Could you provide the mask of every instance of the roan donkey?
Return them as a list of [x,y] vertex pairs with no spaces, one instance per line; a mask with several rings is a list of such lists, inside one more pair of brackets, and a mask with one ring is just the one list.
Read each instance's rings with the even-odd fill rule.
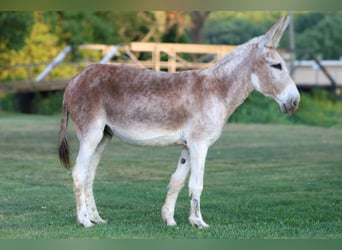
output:
[[159,72],[133,67],[98,64],[91,65],[72,78],[65,90],[62,111],[61,127],[59,134],[59,158],[66,168],[70,168],[69,149],[67,139],[67,131],[68,115],[70,115],[75,125],[80,145],[75,166],[72,172],[77,209],[77,221],[85,227],[90,227],[97,223],[104,223],[97,210],[93,194],[93,183],[97,166],[105,146],[113,135],[130,144],[159,146],[181,144],[182,149],[176,170],[171,177],[165,203],[162,209],[162,219],[170,226],[175,226],[174,211],[177,198],[190,171],[189,192],[191,198],[189,223],[200,228],[209,227],[202,218],[200,207],[200,198],[203,187],[205,162],[208,149],[219,137],[230,115],[242,104],[252,91],[256,90],[273,99],[278,103],[282,112],[291,114],[298,108],[300,96],[295,84],[290,76],[284,61],[276,50],[279,42],[289,22],[289,17],[282,17],[267,33],[239,46],[215,64],[205,70],[192,70],[175,73]]

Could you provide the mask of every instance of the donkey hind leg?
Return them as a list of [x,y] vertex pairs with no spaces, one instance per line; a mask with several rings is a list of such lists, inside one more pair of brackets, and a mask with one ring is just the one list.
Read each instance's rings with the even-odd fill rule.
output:
[[190,160],[188,148],[184,148],[181,153],[176,170],[171,177],[165,202],[162,209],[162,219],[166,222],[168,226],[176,226],[176,222],[174,219],[174,212],[177,199],[179,193],[183,187],[186,179],[189,172],[190,166]]
[[92,192],[93,191],[89,192],[89,186],[91,186],[86,183],[92,183],[91,179],[92,180],[95,174],[94,165],[99,160],[94,159],[98,146],[102,140],[103,136],[103,130],[98,126],[88,130],[87,135],[80,140],[80,146],[76,161],[76,163],[72,173],[74,185],[74,192],[76,200],[77,222],[85,227],[89,227],[93,226],[88,209],[89,200],[94,200]]
[[106,221],[101,218],[98,212],[94,197],[93,190],[93,185],[96,172],[96,170],[100,161],[103,152],[105,148],[105,147],[112,137],[112,133],[105,129],[103,133],[103,136],[94,153],[93,158],[91,162],[90,168],[88,172],[88,177],[87,177],[85,190],[86,194],[86,201],[87,211],[90,221],[96,223],[100,224],[101,223],[106,223]]
[[209,225],[204,222],[202,218],[200,207],[200,198],[203,188],[203,183],[205,163],[208,147],[207,145],[201,143],[193,145],[189,148],[190,152],[191,172],[189,180],[189,194],[191,197],[190,207],[191,205],[189,220],[190,224],[199,228],[209,227]]

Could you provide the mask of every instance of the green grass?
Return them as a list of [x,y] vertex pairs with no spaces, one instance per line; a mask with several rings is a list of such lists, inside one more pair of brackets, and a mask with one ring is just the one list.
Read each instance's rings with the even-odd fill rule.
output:
[[[23,238],[130,238],[224,239],[305,238],[342,238],[342,129],[315,127],[300,125],[256,125],[228,124],[225,129],[221,138],[210,150],[207,159],[204,191],[202,197],[202,214],[210,228],[201,230],[188,225],[189,201],[186,188],[181,192],[176,208],[175,218],[179,227],[169,229],[161,220],[160,211],[163,204],[170,175],[174,171],[180,149],[176,147],[156,148],[147,148],[135,147],[124,144],[115,139],[109,144],[102,161],[95,182],[95,196],[100,214],[108,220],[107,224],[85,229],[76,224],[74,199],[72,191],[71,173],[61,167],[57,159],[56,144],[59,125],[59,116],[51,116],[1,115],[0,120],[0,238],[14,239]],[[77,150],[77,141],[71,125],[69,131],[74,160]]]

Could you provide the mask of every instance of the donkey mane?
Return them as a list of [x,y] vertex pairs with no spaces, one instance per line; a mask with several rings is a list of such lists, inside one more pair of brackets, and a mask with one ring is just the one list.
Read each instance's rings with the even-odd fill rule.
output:
[[237,46],[234,50],[227,54],[216,63],[217,64],[212,65],[212,67],[217,68],[219,68],[228,63],[232,60],[234,60],[240,57],[242,56],[240,55],[246,55],[245,51],[248,50],[249,50],[254,47],[256,48],[258,45],[258,43],[262,37],[263,36],[258,36],[260,37],[256,37],[249,40],[245,43]]

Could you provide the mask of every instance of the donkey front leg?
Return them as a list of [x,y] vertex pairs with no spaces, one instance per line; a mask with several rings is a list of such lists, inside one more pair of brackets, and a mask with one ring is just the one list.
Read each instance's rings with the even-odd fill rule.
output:
[[168,226],[176,226],[176,222],[174,219],[174,212],[177,199],[179,193],[183,187],[188,174],[190,169],[190,162],[189,151],[186,147],[182,151],[178,162],[176,171],[173,174],[169,183],[167,197],[162,209],[162,219],[166,222]]
[[189,195],[191,196],[191,200],[190,205],[191,207],[189,219],[190,224],[199,228],[208,227],[210,226],[204,222],[202,218],[200,207],[200,198],[203,188],[203,183],[205,163],[208,147],[206,144],[198,143],[200,144],[194,144],[189,147],[190,151],[190,155],[191,171],[189,182]]

